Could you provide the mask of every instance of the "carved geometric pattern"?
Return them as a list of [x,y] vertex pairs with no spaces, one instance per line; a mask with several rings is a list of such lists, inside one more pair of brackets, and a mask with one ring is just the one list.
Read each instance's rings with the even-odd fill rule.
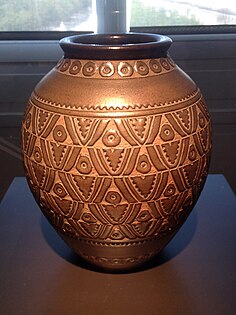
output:
[[[200,193],[207,175],[211,145],[210,137],[211,131],[210,121],[201,94],[197,90],[187,100],[189,106],[181,107],[186,99],[172,103],[172,111],[166,111],[165,107],[148,115],[143,115],[137,104],[136,117],[109,117],[109,110],[106,117],[81,116],[65,114],[64,110],[56,112],[44,106],[45,101],[40,108],[40,98],[31,98],[23,124],[22,139],[22,147],[26,172],[30,186],[46,216],[61,233],[76,239],[87,238],[98,241],[121,242],[126,243],[150,237],[161,237],[170,233],[177,229],[190,212]],[[60,66],[58,71],[69,71],[71,75],[78,75],[84,66],[83,62],[65,70],[65,63]],[[139,71],[148,72],[144,65],[139,63]],[[91,64],[83,72],[95,71]],[[150,67],[157,71],[159,65],[154,63]],[[103,71],[110,72],[103,63]],[[162,62],[162,66],[169,69],[166,64]]]
[[[209,120],[209,115],[206,111],[200,90],[197,88],[178,100],[173,100],[157,103],[159,102],[137,103],[127,103],[114,99],[110,102],[104,102],[103,104],[83,103],[71,103],[65,104],[51,101],[39,95],[34,90],[28,104],[29,107],[34,106],[44,109],[52,113],[60,113],[61,115],[65,115],[65,121],[69,133],[70,130],[72,136],[76,139],[77,132],[75,129],[79,122],[78,118],[84,118],[89,120],[92,117],[88,115],[88,110],[96,110],[97,114],[103,114],[107,118],[123,116],[123,111],[128,109],[127,116],[132,116],[135,110],[135,117],[146,117],[146,111],[151,108],[152,114],[149,118],[150,120],[153,115],[155,120],[152,120],[152,126],[156,131],[155,126],[158,122],[159,117],[154,115],[167,113],[174,110],[181,110],[198,102],[198,106],[201,107],[207,120]],[[99,133],[100,132],[108,120],[105,119],[101,120],[93,120],[94,123],[103,124],[96,127]],[[125,132],[127,127],[124,125],[125,121],[123,120],[117,120],[117,124],[120,124],[120,128]],[[53,119],[58,119],[60,115],[55,115]],[[68,118],[68,110],[70,110],[70,114],[69,118],[72,117],[72,120]],[[132,110],[132,113],[128,112]],[[80,125],[79,128],[81,130]]]
[[[63,58],[47,78],[47,85],[41,82],[32,94],[27,107],[22,128],[22,149],[26,176],[30,187],[43,212],[54,227],[76,252],[92,263],[119,268],[140,264],[154,256],[174,235],[186,219],[196,202],[203,187],[208,171],[211,149],[211,127],[209,114],[200,90],[189,80],[173,62],[171,57],[135,60],[95,60],[91,61]],[[54,78],[60,87],[51,85]],[[173,87],[170,82],[175,82]]]
[[169,56],[165,58],[151,59],[144,59],[136,61],[132,60],[122,61],[109,61],[105,62],[102,60],[90,61],[84,60],[62,59],[59,61],[55,69],[59,72],[67,75],[86,78],[110,78],[114,79],[136,77],[144,77],[158,75],[170,72],[176,67],[173,61]]

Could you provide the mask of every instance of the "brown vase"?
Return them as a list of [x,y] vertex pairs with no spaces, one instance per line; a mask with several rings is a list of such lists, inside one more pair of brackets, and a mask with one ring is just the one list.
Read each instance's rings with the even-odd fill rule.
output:
[[87,35],[75,36],[63,39],[60,44],[64,52],[64,58],[37,85],[30,98],[23,122],[22,133],[22,146],[26,176],[30,187],[42,211],[59,234],[76,253],[92,264],[110,270],[124,270],[139,266],[149,260],[163,249],[185,221],[196,202],[203,187],[207,175],[211,148],[211,128],[209,114],[201,92],[195,84],[173,61],[166,53],[172,41],[167,37],[151,34],[128,33],[119,35]]

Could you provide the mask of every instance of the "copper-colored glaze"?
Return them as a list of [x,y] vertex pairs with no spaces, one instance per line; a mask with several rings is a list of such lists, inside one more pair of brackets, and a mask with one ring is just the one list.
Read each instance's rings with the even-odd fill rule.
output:
[[195,84],[173,61],[166,53],[171,43],[170,38],[149,34],[126,34],[122,35],[84,35],[65,39],[60,43],[66,55],[58,64],[36,87],[30,99],[23,123],[22,134],[22,146],[26,175],[31,189],[43,212],[60,235],[76,253],[91,263],[109,270],[120,270],[133,268],[146,262],[163,249],[185,221],[197,200],[202,189],[207,175],[211,148],[211,128],[209,115],[203,96]]

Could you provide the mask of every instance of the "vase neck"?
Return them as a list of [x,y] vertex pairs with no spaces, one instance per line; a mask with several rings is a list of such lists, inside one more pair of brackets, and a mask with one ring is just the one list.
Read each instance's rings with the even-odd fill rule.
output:
[[113,60],[145,59],[150,58],[155,58],[166,57],[168,49],[173,41],[169,37],[156,34],[140,33],[125,33],[123,34],[94,34],[78,35],[64,38],[60,41],[60,45],[64,52],[65,58],[82,59]]

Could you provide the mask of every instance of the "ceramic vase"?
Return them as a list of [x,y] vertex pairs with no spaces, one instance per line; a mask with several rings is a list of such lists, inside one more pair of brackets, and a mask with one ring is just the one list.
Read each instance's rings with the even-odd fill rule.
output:
[[64,52],[64,58],[38,83],[29,100],[22,127],[22,150],[26,177],[35,198],[42,211],[57,232],[76,253],[91,264],[111,271],[132,269],[143,264],[159,253],[169,242],[187,218],[196,203],[207,176],[211,147],[211,128],[209,114],[203,97],[198,87],[174,62],[168,54],[168,49],[171,44],[170,38],[156,34],[128,33],[117,35],[82,35],[65,38],[59,42]]

